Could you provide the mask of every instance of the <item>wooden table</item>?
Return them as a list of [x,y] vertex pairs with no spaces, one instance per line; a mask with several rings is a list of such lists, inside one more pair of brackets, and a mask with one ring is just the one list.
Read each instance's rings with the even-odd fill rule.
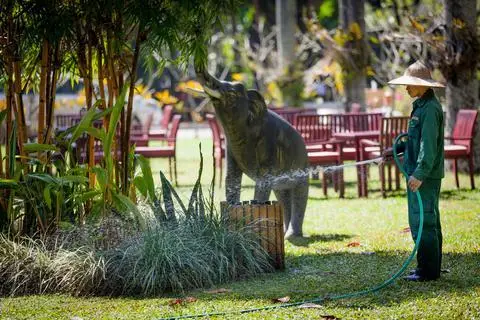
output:
[[[363,139],[378,139],[380,131],[376,130],[371,130],[369,131],[361,131],[343,132],[333,133],[332,136],[336,139],[342,141],[353,141],[355,149],[355,161],[360,161],[361,159],[360,141]],[[366,191],[364,187],[364,176],[366,173],[365,166],[357,166],[357,186],[358,196],[362,197],[366,196]]]

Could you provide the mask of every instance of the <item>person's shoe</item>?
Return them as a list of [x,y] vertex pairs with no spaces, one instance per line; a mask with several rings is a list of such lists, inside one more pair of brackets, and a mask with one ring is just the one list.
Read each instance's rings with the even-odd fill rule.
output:
[[422,276],[415,273],[404,277],[403,276],[403,280],[408,281],[416,282],[433,281],[439,279],[437,278],[427,278]]
[[426,278],[423,277],[419,275],[414,272],[414,273],[408,275],[403,277],[403,280],[407,281],[418,282],[426,281]]
[[418,273],[418,269],[414,268],[416,269],[412,269],[409,271],[409,275],[412,275]]

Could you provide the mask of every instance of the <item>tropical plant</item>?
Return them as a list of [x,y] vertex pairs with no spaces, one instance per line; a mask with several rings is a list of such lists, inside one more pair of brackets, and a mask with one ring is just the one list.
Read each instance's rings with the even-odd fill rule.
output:
[[[78,295],[95,294],[153,295],[169,291],[181,291],[191,288],[207,286],[235,279],[249,277],[272,269],[267,252],[263,248],[253,228],[253,224],[233,230],[215,210],[212,190],[208,200],[204,197],[200,183],[203,165],[202,156],[198,177],[186,206],[169,182],[161,172],[162,185],[161,192],[157,196],[148,162],[139,157],[142,174],[135,178],[134,183],[151,205],[153,219],[149,212],[143,211],[141,216],[149,222],[131,232],[123,232],[120,236],[113,231],[104,229],[122,225],[108,223],[113,217],[106,217],[97,225],[91,224],[86,227],[76,227],[56,233],[58,237],[51,237],[44,241],[23,238],[14,242],[0,234],[0,294],[8,295],[60,292]],[[120,219],[126,223],[124,216],[120,215]],[[39,180],[44,181],[43,175]]]

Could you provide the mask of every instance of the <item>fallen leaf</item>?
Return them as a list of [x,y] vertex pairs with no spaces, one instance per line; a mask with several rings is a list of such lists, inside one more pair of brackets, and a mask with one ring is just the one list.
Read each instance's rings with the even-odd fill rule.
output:
[[187,297],[183,299],[181,298],[173,299],[168,302],[168,305],[173,306],[183,305],[187,303],[189,303],[196,302],[198,299],[194,297]]
[[351,242],[347,244],[347,247],[357,247],[361,245],[359,242]]
[[278,303],[286,303],[290,301],[290,297],[288,296],[283,297],[274,299],[273,298],[273,302]]
[[301,305],[300,304],[299,308],[322,308],[322,306],[317,304],[311,303],[305,303]]
[[410,233],[410,231],[411,231],[409,227],[405,227],[407,228],[402,229],[401,233]]
[[332,320],[340,320],[340,318],[338,318],[332,315],[321,315],[322,320],[323,319]]
[[216,289],[205,291],[203,292],[209,294],[214,294],[225,293],[232,292],[232,290],[230,289],[222,288],[218,288],[220,289]]
[[181,305],[183,300],[178,298],[177,299],[173,299],[168,302],[168,305],[172,306]]

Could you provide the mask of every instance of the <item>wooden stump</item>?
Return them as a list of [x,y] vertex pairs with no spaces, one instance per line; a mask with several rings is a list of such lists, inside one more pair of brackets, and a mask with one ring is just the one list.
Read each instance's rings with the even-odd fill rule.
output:
[[283,270],[285,267],[284,259],[285,255],[284,250],[284,244],[283,217],[284,209],[280,202],[275,201],[262,203],[252,200],[229,206],[226,202],[221,202],[221,210],[222,214],[227,220],[229,224],[232,228],[242,227],[248,225],[252,225],[252,229],[259,237],[260,244],[268,253],[271,262],[275,269]]

